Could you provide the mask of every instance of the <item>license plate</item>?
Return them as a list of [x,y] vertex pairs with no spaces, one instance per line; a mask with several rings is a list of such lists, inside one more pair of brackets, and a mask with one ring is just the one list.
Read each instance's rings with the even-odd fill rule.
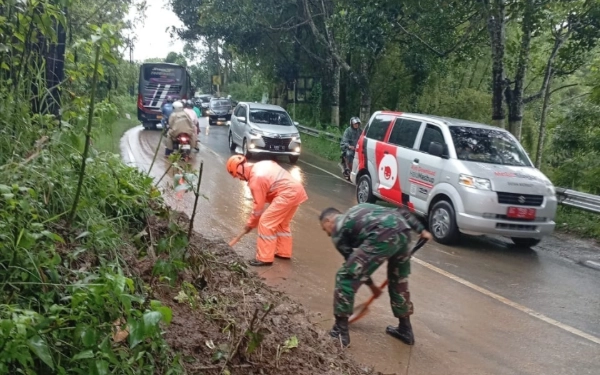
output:
[[271,146],[271,149],[277,151],[281,150],[284,148],[281,146]]
[[219,121],[224,121],[227,119],[225,118],[218,118]]
[[536,209],[529,208],[509,207],[507,211],[507,217],[510,218],[519,219],[530,220],[534,220],[536,216]]
[[191,149],[191,145],[181,145],[181,149],[185,150],[189,150]]

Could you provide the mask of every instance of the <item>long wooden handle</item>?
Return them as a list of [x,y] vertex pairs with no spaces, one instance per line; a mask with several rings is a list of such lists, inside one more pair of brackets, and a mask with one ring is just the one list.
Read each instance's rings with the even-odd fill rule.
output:
[[232,247],[243,237],[245,233],[243,233],[239,235],[233,239],[229,242],[229,246]]

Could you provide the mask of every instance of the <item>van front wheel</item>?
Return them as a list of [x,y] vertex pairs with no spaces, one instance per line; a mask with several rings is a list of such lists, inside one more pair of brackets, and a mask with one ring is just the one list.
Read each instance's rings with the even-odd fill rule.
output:
[[372,188],[371,180],[368,174],[365,174],[360,177],[356,186],[356,197],[358,203],[375,203],[377,198],[373,195]]
[[430,231],[437,242],[448,245],[456,243],[460,237],[460,233],[456,224],[456,216],[454,208],[449,202],[443,200],[436,203],[431,210],[429,216],[429,225]]

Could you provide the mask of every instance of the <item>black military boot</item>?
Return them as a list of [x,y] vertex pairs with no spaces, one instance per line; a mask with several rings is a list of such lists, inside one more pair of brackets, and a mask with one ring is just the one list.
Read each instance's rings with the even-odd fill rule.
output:
[[333,327],[329,333],[331,337],[341,340],[342,345],[345,347],[350,344],[350,340],[348,328],[348,317],[341,317],[335,316],[336,321]]
[[398,339],[408,345],[414,345],[414,337],[409,316],[404,318],[399,318],[399,323],[398,327],[392,326],[388,326],[385,332],[393,337]]

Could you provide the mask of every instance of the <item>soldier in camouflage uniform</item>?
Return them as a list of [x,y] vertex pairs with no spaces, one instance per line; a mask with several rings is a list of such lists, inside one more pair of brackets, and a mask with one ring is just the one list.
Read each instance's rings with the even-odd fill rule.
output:
[[414,312],[408,289],[408,276],[410,272],[410,251],[407,245],[410,243],[410,229],[416,230],[422,238],[430,239],[431,235],[413,215],[405,208],[389,208],[366,203],[356,205],[343,214],[335,208],[328,208],[321,213],[320,220],[323,230],[331,237],[336,248],[345,257],[345,262],[337,273],[334,297],[334,313],[336,322],[329,335],[341,339],[342,344],[346,346],[350,343],[348,328],[348,319],[353,313],[354,295],[362,283],[366,283],[377,297],[381,292],[373,283],[370,277],[384,261],[388,261],[389,294],[393,313],[399,320],[398,327],[388,326],[385,332],[411,346],[415,343],[409,316]]

